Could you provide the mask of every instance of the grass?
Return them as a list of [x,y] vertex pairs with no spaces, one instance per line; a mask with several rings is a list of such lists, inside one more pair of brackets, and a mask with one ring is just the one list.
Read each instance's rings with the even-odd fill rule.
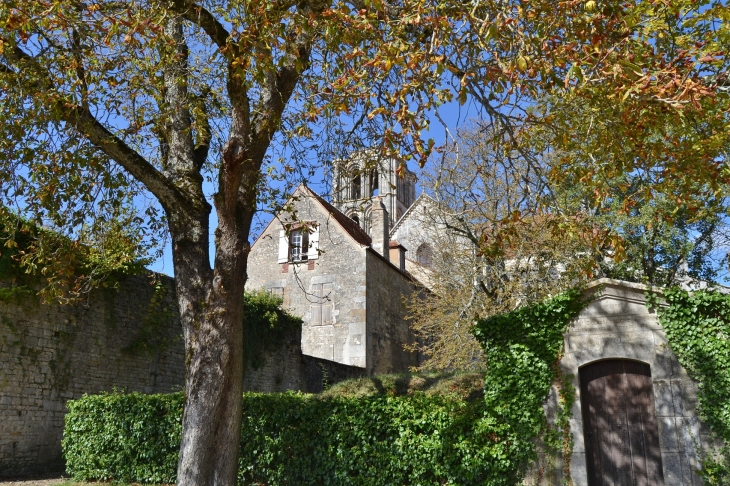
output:
[[321,394],[322,397],[361,397],[379,395],[386,395],[401,396],[421,392],[428,394],[455,395],[470,401],[482,398],[483,394],[483,372],[457,372],[445,373],[428,372],[424,373],[412,373],[379,375],[372,377],[364,377],[347,380],[333,385]]

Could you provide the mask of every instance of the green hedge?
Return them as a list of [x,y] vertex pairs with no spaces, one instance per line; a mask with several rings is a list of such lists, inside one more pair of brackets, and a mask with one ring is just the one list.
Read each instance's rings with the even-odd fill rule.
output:
[[[447,484],[502,485],[515,484],[519,478],[510,457],[510,445],[499,440],[500,426],[484,415],[484,401],[480,399],[470,402],[454,396],[428,395],[419,392],[408,396],[343,397],[327,398],[301,394],[248,394],[244,395],[239,484],[296,485],[430,485]],[[182,394],[152,395],[115,393],[89,396],[69,402],[63,445],[68,471],[76,480],[110,480],[147,483],[174,482],[181,428]]]
[[[520,308],[510,313],[495,316],[476,322],[473,332],[477,340],[483,347],[488,365],[484,383],[485,415],[493,418],[495,427],[499,427],[499,441],[509,447],[510,454],[503,459],[505,472],[510,466],[518,476],[526,465],[537,460],[536,438],[540,437],[551,452],[562,452],[565,462],[566,484],[570,483],[569,470],[572,442],[568,424],[574,391],[571,387],[568,378],[560,375],[558,366],[563,346],[563,335],[570,321],[578,315],[586,304],[579,290],[573,290],[556,296],[548,300]],[[560,397],[560,406],[557,419],[558,430],[548,426],[543,408],[552,383],[557,384]]]

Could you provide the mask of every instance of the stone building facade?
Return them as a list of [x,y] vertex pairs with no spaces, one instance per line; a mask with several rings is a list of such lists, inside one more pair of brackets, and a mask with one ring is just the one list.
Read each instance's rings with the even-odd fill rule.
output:
[[247,290],[264,289],[282,297],[286,309],[304,319],[301,337],[301,348],[304,355],[362,369],[367,373],[401,372],[418,363],[416,355],[403,348],[413,340],[405,317],[407,313],[403,300],[422,290],[418,283],[401,265],[400,248],[394,247],[392,262],[389,234],[389,217],[380,197],[373,198],[368,215],[371,222],[371,235],[367,234],[357,221],[346,215],[302,184],[292,195],[293,217],[283,214],[273,220],[253,244],[249,258]]
[[[695,486],[703,483],[696,472],[700,467],[702,458],[721,445],[712,442],[697,413],[697,388],[672,351],[655,311],[647,306],[644,285],[606,279],[601,279],[590,284],[585,291],[590,303],[570,325],[564,336],[564,355],[560,363],[561,372],[572,379],[576,399],[571,410],[570,429],[574,443],[569,469],[574,486],[596,485],[588,478],[599,474],[611,484],[644,484],[671,486]],[[560,484],[563,468],[562,457],[552,458],[555,465],[544,475],[540,484]],[[557,404],[557,391],[553,389],[546,405],[547,418],[554,421]],[[549,462],[543,454],[536,468],[528,476],[525,484],[537,484],[538,468]],[[622,416],[617,420],[614,415],[617,403]],[[640,481],[643,474],[649,482]]]

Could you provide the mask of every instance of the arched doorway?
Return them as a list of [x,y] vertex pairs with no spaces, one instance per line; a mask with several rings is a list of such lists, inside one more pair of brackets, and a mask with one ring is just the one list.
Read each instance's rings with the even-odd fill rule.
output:
[[655,414],[654,398],[650,368],[648,364],[630,360],[612,359],[592,363],[580,368],[580,389],[588,480],[589,486],[664,486],[658,430]]

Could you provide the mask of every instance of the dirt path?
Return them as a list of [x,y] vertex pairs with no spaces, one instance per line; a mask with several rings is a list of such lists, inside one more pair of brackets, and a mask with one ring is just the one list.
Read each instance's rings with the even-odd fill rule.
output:
[[0,478],[0,486],[56,486],[65,483],[69,484],[71,480],[61,477],[60,473],[59,474],[49,475],[30,477],[14,478]]

